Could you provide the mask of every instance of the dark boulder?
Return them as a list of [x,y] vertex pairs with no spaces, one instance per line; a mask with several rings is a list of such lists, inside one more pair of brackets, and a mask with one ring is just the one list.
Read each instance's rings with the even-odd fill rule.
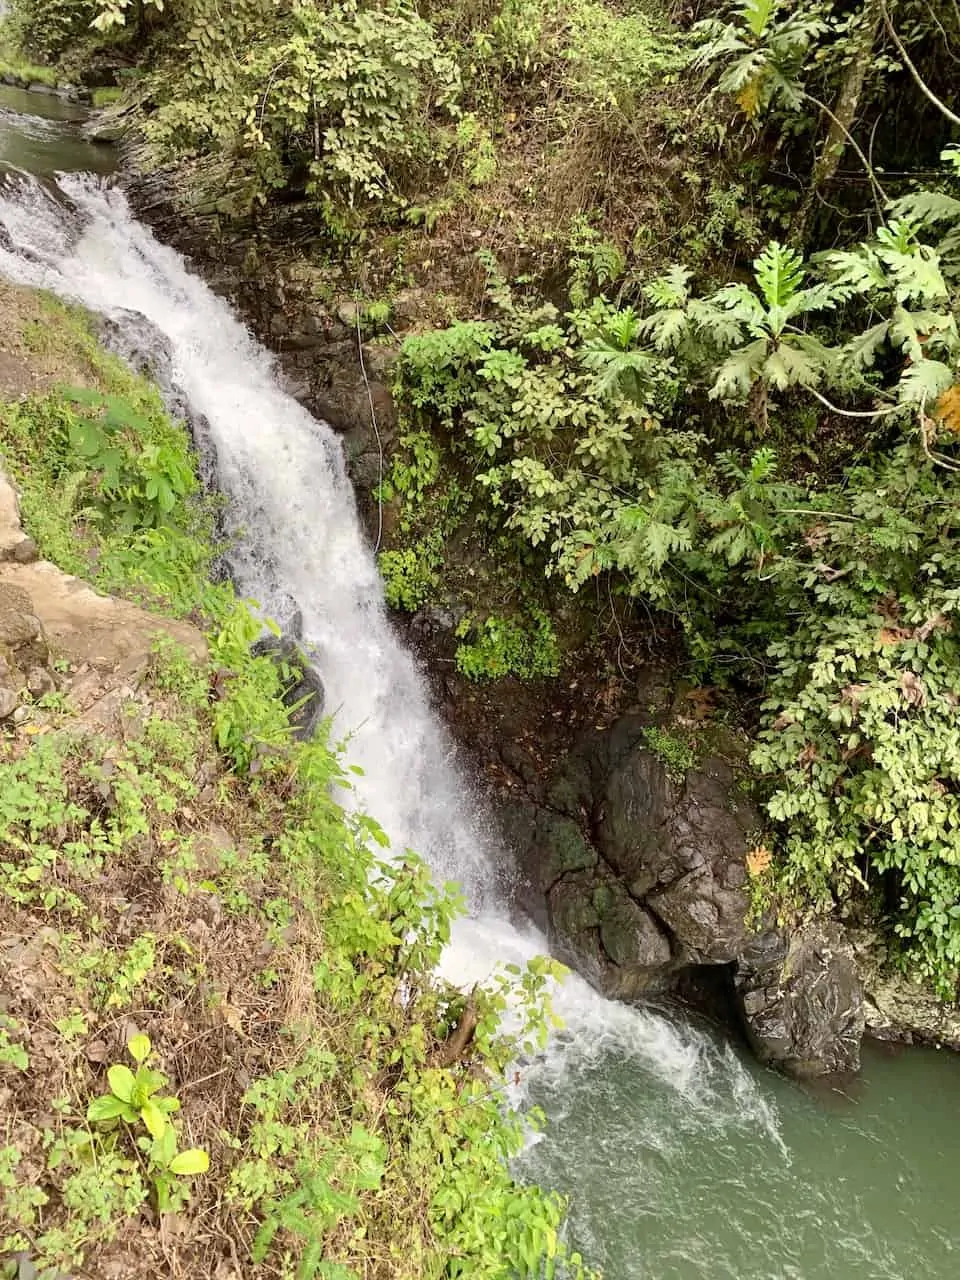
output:
[[792,932],[772,931],[758,937],[738,956],[735,985],[746,1033],[759,1059],[799,1078],[855,1072],[860,1066],[860,1046],[864,1031],[864,1014],[862,990],[851,947],[835,922],[815,922]]
[[736,743],[725,743],[684,773],[649,747],[644,716],[626,716],[608,730],[586,733],[543,789],[539,801],[513,796],[506,828],[519,857],[532,899],[546,897],[548,927],[558,953],[608,996],[631,1000],[690,988],[690,975],[717,972],[724,1013],[739,1012],[758,1057],[792,1075],[809,1076],[856,1070],[863,1027],[862,996],[851,953],[835,926],[811,927],[791,935],[766,923],[758,931],[751,922],[747,854],[760,832],[760,818],[739,782]]

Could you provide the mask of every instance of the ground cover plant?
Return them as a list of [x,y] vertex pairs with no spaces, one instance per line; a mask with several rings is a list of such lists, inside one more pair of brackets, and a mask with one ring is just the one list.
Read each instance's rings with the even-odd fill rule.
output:
[[[460,906],[453,886],[437,886],[414,853],[394,860],[374,819],[343,807],[352,775],[325,730],[306,743],[291,736],[283,666],[250,651],[261,624],[226,584],[210,583],[209,519],[185,431],[165,417],[156,390],[99,350],[87,318],[53,301],[2,287],[28,395],[7,386],[0,413],[3,465],[21,485],[26,526],[44,555],[64,554],[69,569],[171,615],[190,616],[206,635],[207,661],[169,641],[159,644],[141,681],[101,713],[87,714],[70,699],[76,673],[51,658],[61,687],[22,701],[23,712],[0,729],[0,1275],[175,1274],[352,1277],[585,1275],[583,1263],[563,1247],[561,1198],[514,1182],[508,1166],[534,1116],[520,1118],[505,1097],[505,1072],[517,1056],[539,1044],[550,1022],[547,988],[557,969],[546,959],[467,994],[438,983],[433,971]],[[511,1005],[510,1033],[499,1017]]]

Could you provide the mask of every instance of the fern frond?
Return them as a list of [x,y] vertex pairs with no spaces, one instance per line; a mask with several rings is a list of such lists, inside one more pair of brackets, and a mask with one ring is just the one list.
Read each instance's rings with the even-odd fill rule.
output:
[[833,275],[834,284],[856,293],[866,294],[874,290],[884,289],[887,285],[887,276],[883,266],[873,249],[868,246],[861,246],[855,251],[834,251],[823,255],[822,260]]
[[905,369],[898,385],[898,398],[901,403],[932,408],[943,394],[955,382],[955,373],[951,367],[939,361],[928,359],[923,359]]
[[925,303],[945,300],[949,294],[940,266],[940,255],[931,245],[915,244],[908,253],[882,246],[877,253],[888,272],[896,300],[902,304],[912,300]]
[[693,274],[690,269],[676,263],[671,265],[664,274],[653,279],[643,288],[644,296],[658,308],[670,308],[682,306],[689,297],[689,282]]
[[733,27],[717,19],[705,19],[691,28],[691,35],[701,43],[690,64],[699,69],[706,68],[721,58],[731,54],[740,54],[749,51],[750,46],[741,38]]
[[748,29],[755,38],[761,38],[765,32],[777,5],[777,0],[743,0],[741,8],[741,15]]
[[791,335],[783,340],[776,349],[769,354],[763,368],[764,377],[776,389],[782,391],[794,386],[817,386],[829,375],[837,354],[809,335]]
[[721,92],[735,96],[743,91],[746,86],[760,81],[769,69],[769,63],[765,54],[758,50],[750,50],[731,64],[720,77],[717,86]]
[[782,105],[792,111],[799,111],[805,104],[806,100],[803,88],[800,83],[791,76],[783,73],[775,63],[770,62],[765,86],[766,90],[765,96],[768,103],[779,100]]
[[848,297],[850,291],[842,284],[831,282],[822,282],[798,291],[782,309],[785,321],[818,311],[834,309]]
[[802,257],[795,249],[782,246],[776,241],[771,241],[753,263],[756,281],[768,308],[785,307],[802,285],[805,273]]
[[893,346],[900,348],[909,360],[919,364],[925,357],[924,347],[930,333],[944,326],[948,319],[943,313],[920,310],[912,311],[898,305],[892,314],[888,329],[889,338]]
[[601,339],[593,339],[586,344],[580,356],[584,366],[596,375],[594,382],[594,392],[602,398],[609,399],[622,392],[638,402],[643,400],[643,391],[661,368],[661,364],[650,354],[640,351],[625,352],[613,349]]
[[890,209],[895,216],[909,220],[920,225],[929,225],[944,222],[953,222],[960,221],[960,200],[945,193],[927,190],[921,190],[901,197],[891,204]]
[[873,367],[880,350],[888,339],[890,326],[889,321],[882,321],[849,340],[842,349],[843,358],[857,371],[863,371]]
[[706,338],[721,351],[725,351],[739,343],[743,336],[743,326],[730,310],[716,304],[714,300],[692,300],[688,306],[687,313],[698,331],[698,335]]
[[760,338],[730,355],[716,371],[714,381],[709,393],[711,399],[744,402],[749,396],[751,388],[763,368],[768,352],[768,341],[764,338]]
[[640,321],[640,335],[651,340],[656,350],[663,352],[676,350],[683,338],[688,326],[688,319],[686,311],[678,306],[658,311]]
[[767,313],[760,300],[749,287],[739,282],[724,287],[707,300],[708,305],[728,311],[736,321],[745,326],[752,335],[757,336],[767,333]]

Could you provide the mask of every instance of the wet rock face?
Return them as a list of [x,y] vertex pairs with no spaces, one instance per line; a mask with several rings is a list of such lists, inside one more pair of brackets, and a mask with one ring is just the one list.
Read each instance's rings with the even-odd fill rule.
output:
[[680,781],[674,781],[665,765],[646,746],[636,744],[613,769],[604,790],[597,822],[597,841],[606,861],[626,885],[632,898],[644,902],[673,936],[675,956],[683,963],[724,963],[735,959],[749,934],[744,921],[749,906],[744,861],[751,833],[760,828],[756,812],[739,791],[732,767],[717,757],[709,758]]
[[807,1076],[857,1070],[863,1026],[862,997],[851,953],[834,925],[790,937],[776,928],[755,931],[747,922],[750,907],[746,858],[761,820],[738,783],[736,769],[726,754],[709,756],[683,776],[663,762],[647,745],[642,717],[624,717],[608,730],[585,735],[544,789],[542,804],[512,801],[504,823],[534,893],[546,899],[545,919],[558,952],[607,995],[628,1000],[669,992],[710,968],[725,975],[724,985],[760,1058],[794,1075]]
[[255,655],[272,657],[291,676],[283,690],[283,702],[290,710],[290,721],[293,727],[293,736],[298,740],[307,740],[313,735],[323,714],[325,702],[325,692],[320,678],[310,664],[308,657],[296,642],[286,637],[267,636],[257,641],[251,649]]
[[876,931],[859,929],[849,932],[853,953],[864,995],[864,1014],[867,1031],[874,1038],[912,1044],[928,1044],[960,1052],[960,1005],[940,999],[928,988],[910,976],[892,967],[886,945]]
[[760,1059],[801,1078],[858,1071],[860,1064],[860,1047],[864,1031],[864,1006],[862,990],[852,949],[834,922],[816,922],[791,934],[775,931],[758,938],[738,958],[735,986],[749,1040]]
[[749,907],[744,862],[751,832],[759,826],[756,814],[740,793],[732,766],[715,756],[680,779],[645,744],[642,724],[622,722],[603,735],[590,735],[572,755],[547,790],[548,807],[538,808],[524,831],[514,815],[512,832],[524,843],[523,862],[546,897],[550,925],[561,946],[587,961],[605,991],[621,994],[664,989],[671,974],[689,966],[733,962],[751,934],[744,921]]

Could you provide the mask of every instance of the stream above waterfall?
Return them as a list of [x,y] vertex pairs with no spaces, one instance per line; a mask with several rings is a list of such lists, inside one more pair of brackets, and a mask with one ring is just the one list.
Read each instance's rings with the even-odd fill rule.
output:
[[[520,1104],[543,1108],[547,1129],[531,1139],[519,1172],[570,1195],[570,1237],[610,1280],[781,1280],[946,1280],[958,1271],[960,1244],[952,1181],[960,1157],[960,1059],[932,1050],[867,1049],[863,1079],[807,1090],[769,1073],[707,1029],[675,1013],[606,1002],[575,976],[556,995],[566,1025],[537,1060],[521,1066],[515,1087]],[[120,190],[95,175],[110,171],[110,154],[82,138],[76,107],[6,88],[0,95],[0,161],[9,171],[0,192],[0,271],[21,283],[43,287],[111,316],[121,330],[143,316],[169,363],[169,375],[216,459],[216,483],[229,499],[230,569],[240,590],[300,637],[316,664],[349,759],[362,767],[355,800],[381,822],[396,847],[415,846],[430,862],[439,880],[460,880],[471,907],[445,957],[446,976],[463,985],[485,977],[505,961],[527,959],[546,945],[534,928],[516,925],[505,906],[498,852],[482,807],[458,771],[454,750],[433,713],[421,674],[390,628],[373,557],[360,527],[337,435],[280,390],[272,357],[256,343],[227,305],[133,217]]]

